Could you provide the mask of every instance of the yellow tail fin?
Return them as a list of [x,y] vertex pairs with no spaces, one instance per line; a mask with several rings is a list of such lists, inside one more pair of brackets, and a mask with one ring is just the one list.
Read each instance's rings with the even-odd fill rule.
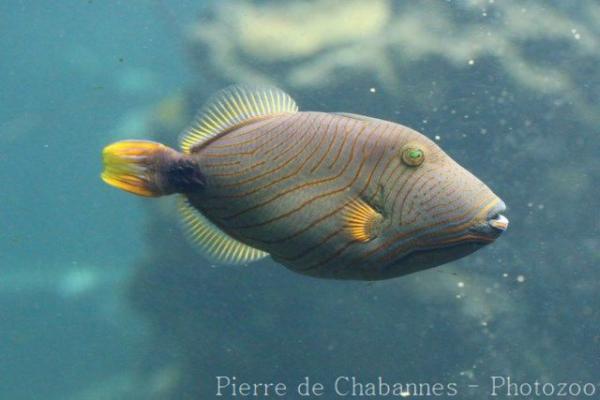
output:
[[127,140],[114,143],[104,148],[103,155],[104,170],[101,176],[104,182],[119,189],[138,195],[148,197],[156,197],[165,194],[161,189],[157,181],[158,161],[163,155],[171,149],[157,142],[138,140]]

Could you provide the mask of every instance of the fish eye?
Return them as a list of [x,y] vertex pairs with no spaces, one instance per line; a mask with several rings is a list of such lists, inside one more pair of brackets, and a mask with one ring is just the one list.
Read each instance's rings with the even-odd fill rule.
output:
[[425,154],[422,148],[416,144],[412,143],[404,146],[402,150],[401,156],[402,160],[406,165],[414,167],[418,166],[422,164],[425,158]]

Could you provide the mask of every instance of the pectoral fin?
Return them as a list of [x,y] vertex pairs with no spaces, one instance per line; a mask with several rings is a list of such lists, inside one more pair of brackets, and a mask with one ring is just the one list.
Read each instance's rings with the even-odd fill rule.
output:
[[355,240],[362,242],[368,242],[378,237],[381,232],[383,221],[383,216],[362,199],[356,199],[349,203],[344,210],[344,228],[349,235]]

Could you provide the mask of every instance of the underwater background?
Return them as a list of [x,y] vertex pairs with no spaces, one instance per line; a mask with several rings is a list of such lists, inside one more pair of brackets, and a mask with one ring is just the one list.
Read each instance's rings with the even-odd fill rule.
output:
[[[334,390],[334,381],[342,375],[366,382],[456,383],[460,399],[487,398],[493,376],[510,377],[515,382],[532,382],[591,384],[600,399],[600,215],[598,208],[600,169],[600,3],[592,0],[579,2],[488,0],[439,1],[333,0],[311,1],[166,1],[69,0],[57,2],[7,0],[0,2],[0,290],[0,399],[216,399],[217,376],[236,377],[239,382],[286,382],[292,399],[295,386],[306,378],[325,385],[324,399],[342,398]],[[293,273],[269,260],[240,268],[208,264],[183,238],[172,199],[140,200],[110,188],[99,180],[101,147],[117,139],[150,137],[171,145],[205,100],[217,90],[236,82],[273,84],[289,92],[303,110],[354,112],[399,122],[423,132],[490,187],[507,203],[511,228],[493,244],[455,263],[399,278],[375,283],[317,280]]]

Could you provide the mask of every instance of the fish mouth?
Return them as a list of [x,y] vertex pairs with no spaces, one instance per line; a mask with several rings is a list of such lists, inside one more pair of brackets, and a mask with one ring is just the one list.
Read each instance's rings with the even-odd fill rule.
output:
[[497,231],[503,232],[507,229],[509,224],[509,221],[503,214],[497,213],[490,217],[487,222],[494,229],[499,230]]
[[492,240],[496,238],[505,231],[507,230],[510,221],[502,214],[506,209],[506,205],[502,200],[498,200],[495,206],[491,209],[489,211],[483,221],[476,224],[470,229],[475,233],[481,235]]
[[502,213],[506,211],[506,207],[505,203],[500,199],[498,203],[489,213],[487,219],[487,224],[492,228],[500,232],[504,232],[508,228],[509,220]]

